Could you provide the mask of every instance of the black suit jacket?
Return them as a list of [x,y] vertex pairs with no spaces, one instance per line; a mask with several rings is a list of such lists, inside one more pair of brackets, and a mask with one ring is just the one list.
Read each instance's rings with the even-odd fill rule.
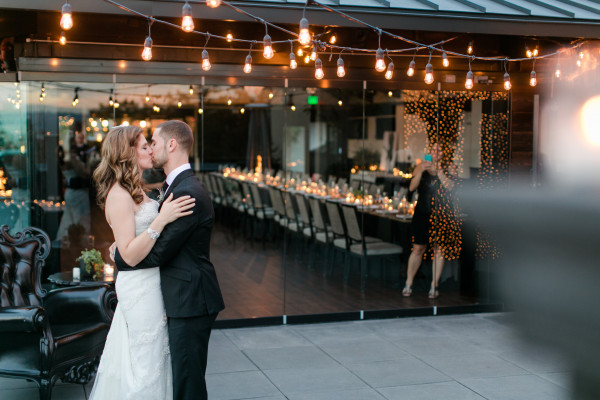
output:
[[118,271],[124,271],[145,268],[160,267],[162,290],[167,316],[174,318],[185,318],[215,314],[224,309],[224,304],[214,267],[210,260],[210,240],[214,218],[214,212],[209,194],[192,170],[185,170],[177,176],[165,194],[165,198],[172,192],[175,198],[189,194],[196,199],[192,214],[178,219],[166,226],[148,256],[134,267],[127,265],[116,250],[115,260]]

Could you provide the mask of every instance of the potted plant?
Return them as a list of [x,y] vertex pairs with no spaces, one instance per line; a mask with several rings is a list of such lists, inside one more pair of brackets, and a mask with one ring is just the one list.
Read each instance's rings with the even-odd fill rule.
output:
[[75,260],[80,263],[81,275],[82,279],[94,279],[102,275],[103,271],[104,264],[105,264],[99,251],[95,249],[85,250],[81,251],[81,255]]

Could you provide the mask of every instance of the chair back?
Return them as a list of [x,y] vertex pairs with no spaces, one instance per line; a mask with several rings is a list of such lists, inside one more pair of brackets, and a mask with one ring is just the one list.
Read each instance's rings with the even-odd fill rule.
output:
[[281,191],[278,189],[273,187],[269,187],[268,189],[273,209],[280,217],[284,217],[286,216],[286,212],[282,197]]
[[0,308],[11,307],[40,306],[45,293],[41,286],[42,270],[45,264],[45,260],[51,251],[50,240],[47,234],[41,230],[33,227],[27,228],[13,236],[9,233],[10,227],[3,224],[0,228]]
[[295,196],[296,202],[300,216],[301,220],[305,226],[310,226],[311,220],[310,222],[310,217],[308,209],[306,197],[301,193],[296,193]]
[[252,203],[255,208],[262,208],[264,207],[258,185],[255,183],[248,183],[249,188],[250,187],[252,198]]
[[338,203],[330,201],[326,201],[326,208],[332,232],[337,236],[341,236],[346,237],[346,230],[345,230],[341,215],[340,215]]
[[290,192],[288,191],[283,191],[283,196],[286,214],[287,217],[289,221],[297,221],[297,217],[295,209],[293,202],[293,198]]
[[210,178],[210,174],[206,173],[202,173],[200,176],[200,179],[203,184],[206,188],[211,194],[214,194],[214,190],[212,186],[212,183]]
[[357,215],[356,207],[352,205],[344,204],[342,206],[342,211],[347,230],[348,237],[353,241],[362,242],[363,239],[361,230]]
[[242,189],[243,198],[245,203],[247,207],[253,207],[253,203],[250,189],[248,183],[244,181],[240,181],[240,185]]
[[321,207],[321,204],[317,198],[313,197],[309,197],[308,200],[310,207],[311,212],[313,219],[313,226],[316,230],[321,231],[326,231],[326,226]]

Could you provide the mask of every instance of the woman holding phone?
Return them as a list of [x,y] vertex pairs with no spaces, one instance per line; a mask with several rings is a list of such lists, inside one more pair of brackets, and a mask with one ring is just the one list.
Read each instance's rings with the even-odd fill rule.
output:
[[437,289],[444,265],[444,252],[437,239],[437,229],[434,229],[434,219],[440,217],[436,211],[440,190],[451,190],[455,184],[441,167],[442,151],[437,142],[431,148],[431,153],[425,155],[424,160],[415,168],[409,189],[411,192],[418,191],[418,201],[414,211],[411,227],[414,238],[413,249],[408,261],[406,284],[401,294],[406,297],[411,296],[414,277],[420,267],[428,245],[433,247],[432,280],[428,298],[435,299],[440,295]]

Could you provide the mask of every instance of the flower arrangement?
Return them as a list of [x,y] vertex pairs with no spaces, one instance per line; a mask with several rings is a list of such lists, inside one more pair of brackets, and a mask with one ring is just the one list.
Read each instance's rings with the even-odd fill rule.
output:
[[104,262],[102,258],[101,253],[96,249],[92,249],[90,250],[86,249],[81,251],[81,255],[75,260],[78,261],[88,274],[93,274],[93,279],[103,274],[103,270]]

